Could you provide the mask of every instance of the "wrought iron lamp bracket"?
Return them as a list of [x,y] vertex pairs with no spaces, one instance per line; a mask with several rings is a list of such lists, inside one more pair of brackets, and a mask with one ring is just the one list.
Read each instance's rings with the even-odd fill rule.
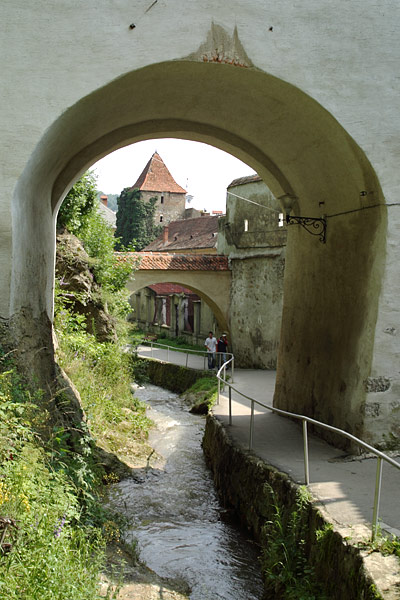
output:
[[325,218],[314,218],[310,217],[292,216],[286,213],[286,221],[287,225],[293,225],[298,224],[302,226],[307,232],[314,236],[318,236],[321,243],[326,243],[326,234],[327,222]]

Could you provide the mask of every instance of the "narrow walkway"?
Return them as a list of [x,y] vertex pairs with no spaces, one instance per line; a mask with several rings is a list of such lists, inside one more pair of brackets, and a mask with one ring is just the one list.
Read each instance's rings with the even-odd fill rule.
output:
[[141,345],[137,347],[138,355],[144,358],[152,358],[175,364],[182,366],[186,366],[194,369],[203,370],[207,369],[207,356],[202,357],[196,354],[186,354],[185,350],[184,352],[170,350],[170,351],[154,347],[152,348],[149,346]]
[[[352,529],[371,524],[372,518],[377,458],[360,459],[356,457],[347,456],[344,451],[334,447],[315,436],[309,436],[310,490],[328,517],[342,527]],[[283,472],[287,473],[298,484],[304,484],[303,438],[301,426],[295,422],[258,407],[255,413],[255,423],[253,449],[254,453]],[[382,493],[379,514],[382,528],[396,535],[400,535],[400,471],[384,463],[382,482]],[[250,403],[233,392],[232,399],[232,427],[228,423],[228,398],[222,395],[220,405],[213,408],[214,415],[225,425],[230,436],[236,440],[242,447],[248,448],[250,423]],[[272,406],[275,383],[275,371],[241,370],[236,369],[235,374],[235,386],[248,395]],[[360,527],[360,534],[365,527]]]
[[[337,449],[315,436],[309,436],[310,490],[328,519],[349,532],[349,536],[356,537],[369,536],[368,528],[372,520],[377,459],[373,458],[360,459],[356,457],[346,456],[343,450]],[[287,473],[296,483],[304,484],[303,438],[300,424],[258,407],[255,413],[255,423],[253,449],[255,454],[281,471]],[[382,528],[400,537],[400,471],[384,463],[382,481],[382,493],[379,514]],[[248,448],[250,424],[250,402],[233,392],[232,397],[232,426],[228,421],[228,398],[222,392],[220,405],[214,407],[213,414],[224,424],[229,435],[243,448]],[[247,395],[272,406],[275,384],[275,371],[236,369],[234,386]],[[186,357],[183,353],[170,351],[168,361],[177,364],[185,365]],[[203,369],[205,364],[202,358],[192,356],[188,366]],[[153,357],[167,361],[167,351],[154,349]],[[143,357],[150,357],[149,348],[143,347],[138,352]]]

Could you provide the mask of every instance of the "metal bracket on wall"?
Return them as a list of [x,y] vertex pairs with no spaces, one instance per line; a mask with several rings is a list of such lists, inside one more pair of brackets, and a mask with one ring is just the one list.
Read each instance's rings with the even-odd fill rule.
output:
[[298,224],[302,226],[308,233],[315,236],[319,236],[319,241],[326,244],[326,233],[327,223],[326,219],[322,218],[317,218],[296,216],[292,216],[287,214],[286,217],[286,221],[287,225],[293,225]]

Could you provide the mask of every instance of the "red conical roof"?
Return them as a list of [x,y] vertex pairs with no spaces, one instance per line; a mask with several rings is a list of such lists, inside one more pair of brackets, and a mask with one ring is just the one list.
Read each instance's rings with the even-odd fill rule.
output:
[[160,156],[156,151],[150,159],[136,182],[131,189],[138,189],[142,191],[179,193],[186,194],[186,190],[177,184],[170,173]]

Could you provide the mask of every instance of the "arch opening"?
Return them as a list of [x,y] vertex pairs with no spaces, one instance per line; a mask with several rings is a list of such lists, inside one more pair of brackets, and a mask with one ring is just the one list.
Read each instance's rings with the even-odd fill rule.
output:
[[179,337],[194,345],[202,345],[210,330],[219,335],[228,331],[228,322],[227,317],[204,291],[182,284],[177,277],[175,281],[155,281],[151,283],[151,276],[145,286],[138,288],[143,283],[129,282],[128,288],[133,291],[130,297],[132,313],[127,319],[136,324],[138,328],[154,334],[160,337],[173,338]]
[[[362,407],[365,401],[364,381],[370,372],[387,221],[379,183],[365,155],[332,115],[311,98],[290,84],[255,69],[240,69],[229,65],[174,61],[154,65],[129,73],[82,99],[62,115],[48,130],[34,152],[16,187],[13,216],[14,236],[10,315],[16,314],[28,307],[32,315],[52,314],[55,219],[57,209],[72,183],[91,165],[106,154],[129,143],[152,137],[174,137],[205,142],[231,153],[255,169],[276,196],[289,193],[297,197],[296,213],[307,216],[328,215],[327,243],[323,245],[299,229],[291,228],[287,248],[283,316],[275,400],[277,406],[309,414],[360,435],[363,429]],[[35,238],[35,253],[31,252],[31,240]]]

